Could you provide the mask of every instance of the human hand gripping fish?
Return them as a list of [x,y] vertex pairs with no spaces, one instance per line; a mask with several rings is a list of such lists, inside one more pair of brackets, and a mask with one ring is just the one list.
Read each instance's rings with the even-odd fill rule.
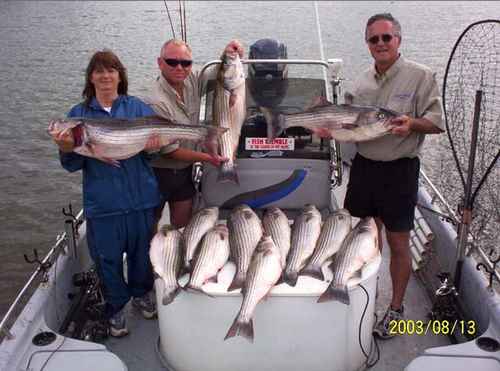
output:
[[412,130],[411,125],[411,120],[412,120],[409,116],[405,115],[401,115],[392,119],[390,123],[393,125],[391,132],[392,134],[404,137],[409,135],[410,134]]

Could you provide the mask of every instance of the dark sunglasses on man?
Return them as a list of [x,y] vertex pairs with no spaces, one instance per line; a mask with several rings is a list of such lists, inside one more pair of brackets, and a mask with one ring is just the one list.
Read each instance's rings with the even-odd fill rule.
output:
[[192,64],[192,60],[182,60],[167,58],[163,58],[163,59],[168,66],[176,68],[179,64],[184,68],[187,68],[191,66]]
[[395,36],[391,34],[383,34],[381,35],[375,35],[369,38],[368,41],[370,43],[374,45],[375,45],[379,42],[380,38],[384,43],[389,43]]

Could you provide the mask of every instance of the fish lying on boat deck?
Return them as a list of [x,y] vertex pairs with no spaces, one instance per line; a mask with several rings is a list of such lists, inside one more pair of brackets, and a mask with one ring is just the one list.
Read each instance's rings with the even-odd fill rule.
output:
[[182,237],[182,241],[184,252],[184,269],[188,271],[192,268],[191,260],[193,259],[197,248],[199,248],[200,242],[205,234],[212,228],[214,227],[217,221],[219,213],[218,207],[210,207],[199,210],[190,220],[184,229]]
[[351,230],[352,219],[350,213],[345,209],[339,209],[329,215],[323,224],[320,235],[313,253],[306,266],[301,271],[299,274],[309,276],[320,280],[324,280],[322,269],[324,263],[332,259],[333,255],[339,250],[343,241]]
[[253,254],[263,234],[263,230],[261,222],[259,218],[251,208],[246,205],[239,205],[231,211],[228,221],[231,256],[236,265],[236,272],[232,282],[228,288],[229,291],[244,287],[248,269]]
[[290,114],[274,114],[268,111],[263,111],[267,122],[271,127],[267,132],[272,138],[279,136],[285,129],[293,127],[302,127],[310,130],[320,135],[329,136],[336,140],[344,142],[359,142],[374,139],[388,134],[394,126],[391,123],[391,119],[400,115],[398,113],[387,109],[373,106],[341,105],[335,105],[329,102],[324,102],[302,112]]
[[228,234],[229,236],[228,228],[224,225],[218,224],[207,232],[200,243],[199,250],[196,256],[190,278],[188,283],[185,287],[186,290],[193,290],[205,293],[201,287],[208,281],[213,281],[217,282],[217,274],[228,260],[230,252]]
[[107,118],[73,118],[50,121],[48,128],[48,133],[55,138],[63,132],[72,131],[75,143],[74,152],[88,157],[92,157],[119,167],[119,161],[132,157],[144,149],[149,139],[154,136],[158,138],[160,145],[166,145],[179,140],[186,140],[196,142],[204,142],[205,146],[209,150],[216,147],[217,139],[228,129],[209,125],[195,125],[179,124],[165,118],[157,116],[149,116],[141,118],[131,119]]
[[232,325],[225,336],[224,340],[237,335],[241,335],[253,342],[254,337],[253,322],[252,318],[257,305],[269,292],[279,279],[282,273],[281,258],[279,249],[275,244],[270,236],[264,235],[259,243],[252,258],[245,283],[244,296],[240,310]]
[[313,204],[304,205],[302,212],[296,217],[292,227],[290,252],[287,257],[287,262],[284,274],[284,281],[291,286],[295,286],[298,280],[299,272],[306,264],[308,260],[313,253],[321,230],[321,214]]
[[345,304],[349,305],[350,301],[347,284],[350,278],[360,275],[363,267],[377,257],[379,253],[378,244],[378,234],[375,222],[372,217],[368,217],[359,221],[353,230],[348,234],[334,258],[331,268],[333,272],[333,277],[331,283],[325,291],[319,298],[317,302],[319,303],[333,300],[337,300]]
[[181,232],[169,225],[163,225],[152,239],[149,254],[153,270],[163,281],[164,285],[164,290],[162,294],[162,305],[168,305],[173,301],[179,292],[180,288],[178,284],[177,278],[180,272],[182,256],[181,255]]

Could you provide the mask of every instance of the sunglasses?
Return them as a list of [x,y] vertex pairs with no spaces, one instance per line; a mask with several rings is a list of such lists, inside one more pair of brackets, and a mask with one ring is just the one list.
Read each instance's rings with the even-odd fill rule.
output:
[[179,64],[184,68],[187,68],[191,66],[193,61],[191,60],[182,60],[166,58],[163,58],[164,61],[168,66],[176,68]]
[[374,45],[375,45],[379,42],[380,38],[384,43],[389,43],[393,39],[394,35],[390,34],[384,34],[380,35],[375,35],[369,38],[368,41],[370,43]]

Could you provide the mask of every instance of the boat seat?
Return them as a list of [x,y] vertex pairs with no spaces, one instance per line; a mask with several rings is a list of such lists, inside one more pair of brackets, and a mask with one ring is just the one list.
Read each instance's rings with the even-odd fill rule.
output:
[[[42,366],[44,371],[59,371],[63,370],[80,371],[96,370],[103,371],[128,371],[127,367],[119,357],[112,353],[106,350],[60,350],[55,353],[48,351],[34,353],[30,363],[30,370],[40,370]],[[43,366],[48,358],[50,357],[44,368]]]
[[493,359],[474,357],[468,357],[432,356],[424,355],[416,358],[405,368],[405,371],[448,371],[471,370],[492,371],[496,371],[500,370],[500,361]]
[[[412,361],[405,369],[405,371],[446,371],[469,370],[494,371],[500,370],[500,348],[498,340],[493,331],[487,330],[480,338],[463,343],[426,349],[423,354]],[[488,349],[489,348],[481,349],[477,344],[484,343],[494,343],[494,348]]]

